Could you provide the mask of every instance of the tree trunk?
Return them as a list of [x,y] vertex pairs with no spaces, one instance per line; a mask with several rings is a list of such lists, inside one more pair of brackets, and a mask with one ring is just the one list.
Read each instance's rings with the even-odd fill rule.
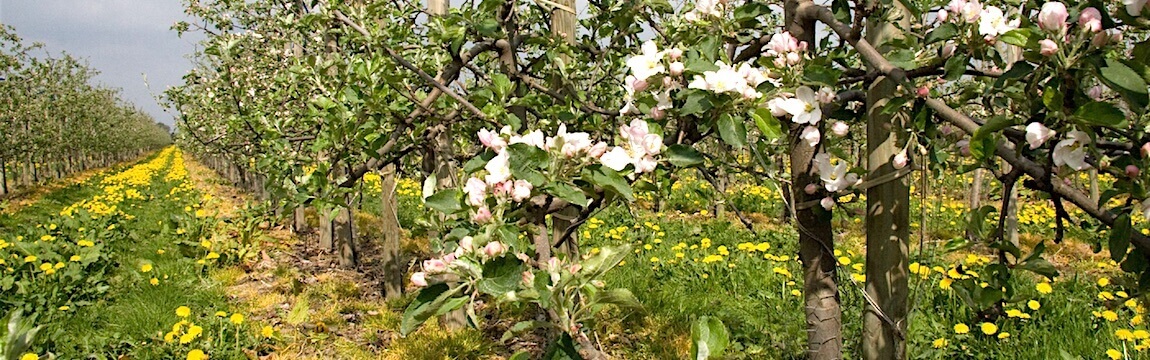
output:
[[1089,185],[1090,197],[1092,201],[1096,204],[1100,201],[1100,194],[1098,178],[1098,172],[1097,168],[1092,167],[1089,171]]
[[334,249],[333,218],[331,210],[327,209],[320,209],[319,218],[319,227],[318,231],[319,233],[319,247],[324,250],[330,251]]
[[308,225],[306,217],[306,207],[301,205],[296,207],[293,211],[292,231],[296,234],[300,234],[308,231],[309,226]]
[[381,245],[381,259],[383,277],[381,285],[385,299],[393,299],[402,297],[403,291],[404,269],[400,250],[401,244],[401,230],[398,218],[398,204],[396,190],[397,183],[396,178],[396,168],[394,164],[385,167],[381,172],[381,217],[383,238]]
[[[818,151],[817,147],[811,147],[800,137],[803,126],[793,123],[789,132],[790,164],[793,185],[791,191],[795,215],[795,222],[799,235],[799,256],[803,269],[803,294],[808,336],[807,343],[809,360],[842,359],[841,302],[838,291],[837,261],[833,253],[834,243],[831,220],[833,215],[817,205],[809,206],[811,202],[817,202],[821,196],[808,194],[804,191],[808,184],[821,185],[821,180],[816,174],[812,161]],[[786,30],[799,40],[807,42],[813,51],[815,45],[815,22],[796,16],[801,1],[787,0],[785,6]]]
[[2,159],[0,159],[0,197],[8,194],[7,168],[6,169],[7,163]]

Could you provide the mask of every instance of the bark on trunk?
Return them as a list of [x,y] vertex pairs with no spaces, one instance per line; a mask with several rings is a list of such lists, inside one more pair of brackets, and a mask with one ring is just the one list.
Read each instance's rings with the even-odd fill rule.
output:
[[[790,163],[792,178],[791,196],[795,209],[795,222],[799,235],[799,256],[803,269],[803,294],[808,336],[807,345],[809,360],[842,359],[841,303],[838,291],[837,263],[833,253],[834,243],[830,213],[817,206],[798,206],[819,200],[819,195],[809,195],[804,191],[808,184],[822,185],[820,179],[816,174],[812,161],[819,149],[810,146],[800,137],[803,126],[792,124],[789,135],[790,145]],[[801,0],[787,0],[784,7],[786,29],[799,40],[806,41],[811,47],[816,46],[814,21],[796,16]]]
[[349,269],[357,267],[357,248],[354,236],[354,220],[351,210],[354,206],[354,199],[347,199],[347,206],[340,208],[335,217],[332,223],[333,231],[333,244],[337,247],[340,266]]

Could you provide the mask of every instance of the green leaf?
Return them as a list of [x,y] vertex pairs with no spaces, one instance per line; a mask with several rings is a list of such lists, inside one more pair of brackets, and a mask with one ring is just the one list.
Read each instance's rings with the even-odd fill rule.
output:
[[1118,60],[1110,59],[1106,59],[1106,66],[1100,69],[1100,77],[1115,87],[1139,94],[1147,94],[1147,85],[1144,79],[1136,72],[1128,66]]
[[830,87],[834,87],[837,83],[842,73],[841,71],[827,67],[813,64],[805,66],[802,76],[803,83],[814,85],[818,85]]
[[706,93],[702,91],[694,91],[689,93],[682,108],[680,110],[681,114],[686,115],[697,115],[711,109],[712,105]]
[[530,170],[534,170],[541,169],[549,165],[550,157],[546,151],[535,146],[522,143],[511,144],[507,148],[510,166],[513,175],[518,178],[522,178],[521,174],[525,173]]
[[958,34],[958,28],[955,24],[947,22],[940,26],[929,33],[927,35],[924,40],[926,45],[932,44],[933,43],[950,39],[954,37]]
[[1011,30],[998,36],[998,40],[1002,41],[1009,44],[1021,47],[1025,49],[1030,40],[1031,34],[1030,30],[1023,28]]
[[740,149],[746,145],[747,131],[744,123],[727,114],[724,114],[720,116],[717,124],[719,133],[722,140],[736,149]]
[[621,308],[637,309],[641,309],[642,305],[640,303],[630,290],[623,288],[616,288],[598,292],[596,293],[594,302],[601,304],[608,304],[617,306]]
[[425,199],[425,205],[432,209],[439,211],[445,214],[452,214],[462,209],[461,201],[462,195],[461,191],[457,189],[449,189],[440,191]]
[[582,265],[586,274],[588,274],[588,278],[594,279],[598,278],[612,268],[616,266],[631,252],[631,248],[629,244],[625,244],[617,247],[606,246],[601,248],[600,252],[583,261]]
[[1021,269],[1030,271],[1040,275],[1046,276],[1048,278],[1055,278],[1058,274],[1057,270],[1048,260],[1041,258],[1036,258],[1024,262],[1016,266]]
[[[521,321],[508,328],[501,337],[500,341],[505,342],[509,340],[516,335],[532,329],[541,328],[547,328],[559,330],[557,326],[545,321],[529,320]],[[525,357],[524,359],[529,359]]]
[[1116,218],[1111,228],[1111,233],[1109,239],[1109,247],[1111,258],[1115,261],[1121,261],[1126,255],[1132,234],[1132,227],[1130,217],[1128,213],[1123,213]]
[[665,152],[668,162],[675,166],[687,168],[697,166],[704,163],[704,157],[697,151],[690,146],[682,144],[676,144],[667,148],[666,152]]
[[1126,117],[1121,110],[1109,103],[1095,101],[1086,104],[1078,108],[1075,113],[1075,117],[1089,124],[1108,127],[1121,127],[1125,123]]
[[584,207],[588,205],[589,201],[584,192],[581,190],[571,185],[560,182],[554,182],[549,184],[545,187],[545,191],[561,199],[568,201],[569,203]]
[[1044,90],[1042,100],[1047,109],[1051,111],[1061,111],[1064,103],[1064,95],[1060,89],[1058,81],[1052,80],[1048,84]]
[[764,137],[771,139],[777,139],[782,137],[783,135],[781,124],[777,118],[766,108],[758,108],[750,114],[754,120],[756,125]]
[[981,139],[986,138],[991,134],[1002,130],[1010,126],[1014,125],[1014,119],[1004,115],[997,115],[987,120],[986,123],[978,128],[972,138],[972,142],[976,139]]
[[584,169],[583,178],[590,182],[622,197],[628,201],[634,201],[634,196],[630,186],[626,180],[616,171],[601,165],[592,165]]
[[692,358],[696,360],[704,360],[712,358],[717,358],[722,355],[729,343],[729,334],[726,328],[719,319],[711,318],[707,316],[702,316],[692,327],[691,335],[692,337]]
[[411,304],[405,309],[400,327],[401,333],[405,336],[409,334],[415,330],[430,318],[435,316],[449,299],[459,292],[462,287],[450,288],[446,283],[439,283],[420,289]]
[[518,284],[521,279],[521,274],[524,269],[522,262],[518,259],[512,256],[504,256],[487,262],[483,265],[482,274],[483,278],[477,282],[477,290],[485,294],[497,297],[501,297],[508,293],[518,289]]
[[962,54],[956,54],[947,60],[944,66],[945,72],[944,79],[951,81],[958,80],[964,73],[966,69],[968,60],[967,56]]
[[1018,79],[1034,72],[1035,66],[1027,62],[1016,62],[1004,73],[995,81],[994,87],[1000,88],[1004,85],[1006,81],[1011,80]]

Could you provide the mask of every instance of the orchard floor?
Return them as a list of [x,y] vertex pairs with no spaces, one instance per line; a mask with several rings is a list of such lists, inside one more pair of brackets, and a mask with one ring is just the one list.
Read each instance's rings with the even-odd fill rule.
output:
[[[276,223],[261,206],[198,163],[171,148],[132,165],[117,166],[47,193],[18,210],[0,216],[0,253],[10,268],[0,279],[2,310],[22,308],[45,327],[31,352],[56,358],[137,359],[193,358],[200,351],[214,359],[502,359],[519,350],[537,350],[540,342],[529,335],[505,342],[498,341],[512,321],[498,319],[525,316],[523,311],[486,305],[480,329],[445,330],[433,321],[406,338],[398,335],[401,313],[409,299],[382,300],[374,246],[380,237],[377,221],[371,214],[379,205],[367,201],[356,219],[362,260],[356,269],[342,269],[328,252],[318,249],[313,234],[295,235]],[[697,206],[701,185],[683,179],[682,191],[660,212],[614,208],[598,214],[579,231],[584,253],[595,253],[600,246],[630,243],[637,251],[605,279],[614,286],[631,288],[644,306],[643,312],[606,311],[590,328],[597,330],[595,340],[616,359],[684,359],[690,348],[690,324],[704,314],[722,320],[732,334],[726,359],[802,359],[806,328],[799,295],[801,276],[793,227],[772,218],[778,202],[769,195],[731,200],[752,211],[753,233],[729,216],[719,217]],[[912,309],[908,339],[911,358],[950,359],[1105,359],[1109,349],[1129,358],[1150,358],[1147,326],[1135,279],[1121,274],[1105,253],[1092,254],[1085,231],[1046,251],[1062,273],[1047,289],[1039,277],[1018,271],[1007,304],[999,312],[973,312],[956,290],[965,282],[977,287],[987,273],[991,253],[976,246],[948,252],[946,242],[963,230],[955,224],[961,213],[949,200],[924,199],[929,209],[917,225],[927,236],[912,246]],[[847,209],[837,215],[841,287],[846,358],[859,358],[863,276],[861,225]],[[405,229],[403,249],[412,265],[428,255],[426,233],[417,220],[423,214],[415,181],[405,180],[400,185],[400,220]],[[1051,238],[1041,224],[1028,228],[1021,240],[1027,246]],[[108,210],[94,203],[116,206],[108,215],[90,216]],[[743,193],[766,193],[760,189],[744,188]]]

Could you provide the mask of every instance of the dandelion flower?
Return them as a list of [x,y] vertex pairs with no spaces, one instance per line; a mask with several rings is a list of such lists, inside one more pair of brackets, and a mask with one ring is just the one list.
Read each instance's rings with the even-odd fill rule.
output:
[[1134,339],[1134,335],[1132,331],[1125,329],[1120,329],[1115,331],[1115,336],[1119,339],[1125,341],[1133,340]]
[[1101,277],[1103,278],[1099,278],[1097,281],[1098,286],[1104,287],[1109,285],[1110,283],[1110,279],[1106,277]]
[[201,350],[199,349],[195,349],[188,352],[187,356],[187,360],[204,360],[208,359],[207,355]]
[[1006,332],[1000,332],[997,337],[1000,339],[1006,339],[1010,337],[1011,335],[1010,333]]
[[1041,306],[1041,304],[1036,300],[1029,300],[1027,303],[1028,308],[1032,310],[1039,310]]
[[159,285],[159,281],[160,282],[158,278],[151,278],[149,281],[150,284],[154,286]]
[[1108,349],[1105,353],[1109,358],[1113,360],[1117,360],[1122,359],[1123,355],[1121,352],[1115,349]]
[[242,314],[236,313],[232,315],[231,315],[230,319],[229,319],[232,323],[237,325],[242,324],[244,320],[244,316]]
[[186,317],[190,316],[191,312],[190,308],[186,306],[181,306],[176,309],[176,315],[180,317]]
[[153,270],[153,265],[150,263],[146,263],[142,265],[141,266],[141,271],[145,273],[150,272]]
[[1102,317],[1106,320],[1110,322],[1116,321],[1118,318],[1118,314],[1113,311],[1109,310],[1105,310],[1107,311],[1102,312]]
[[956,324],[953,329],[956,334],[965,334],[969,333],[970,329],[966,324],[959,323],[961,324]]
[[1052,287],[1050,283],[1046,282],[1041,282],[1043,283],[1038,283],[1036,286],[1036,290],[1041,294],[1050,294],[1052,291]]
[[272,338],[274,335],[275,329],[271,326],[264,326],[261,330],[261,335],[265,338]]
[[987,335],[991,335],[995,334],[998,330],[998,328],[995,324],[991,323],[982,323],[981,325],[980,323],[980,328],[983,333]]
[[20,360],[38,360],[39,356],[33,353],[26,353],[20,357]]
[[932,343],[932,346],[937,349],[940,349],[946,347],[949,343],[948,339],[942,338],[937,338],[939,339],[935,339]]

